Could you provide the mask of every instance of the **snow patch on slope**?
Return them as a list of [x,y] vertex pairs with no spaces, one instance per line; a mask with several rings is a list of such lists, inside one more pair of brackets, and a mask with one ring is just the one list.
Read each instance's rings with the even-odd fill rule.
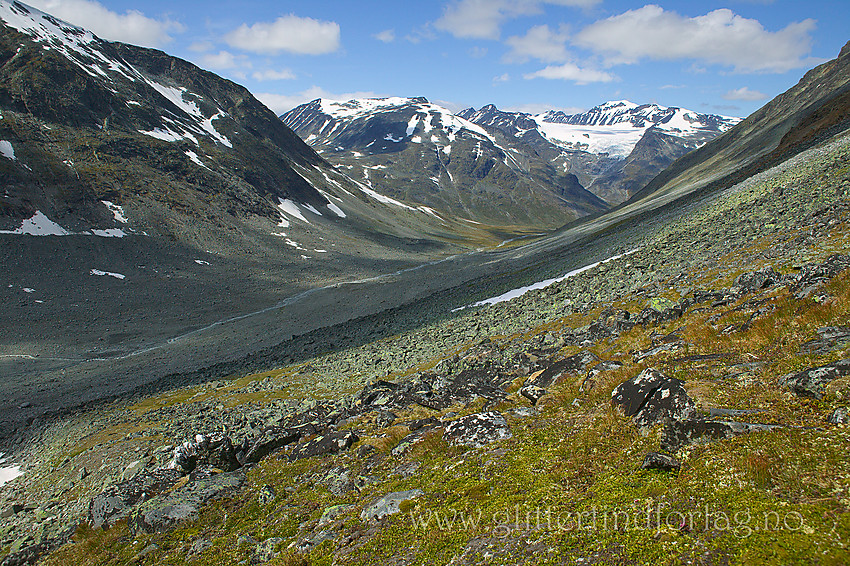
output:
[[12,160],[16,160],[14,149],[11,142],[4,140],[0,140],[0,154],[7,159]]

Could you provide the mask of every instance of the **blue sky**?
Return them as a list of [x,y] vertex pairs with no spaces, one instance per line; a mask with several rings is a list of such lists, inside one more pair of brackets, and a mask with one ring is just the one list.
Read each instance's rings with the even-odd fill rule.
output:
[[29,4],[89,29],[104,38],[160,48],[246,86],[277,113],[318,97],[341,99],[366,96],[422,96],[454,110],[491,103],[508,110],[585,109],[608,100],[627,99],[640,104],[650,102],[733,116],[745,116],[797,82],[806,70],[837,55],[850,36],[850,10],[846,0],[823,1],[775,0],[684,1],[568,0],[457,0],[422,2],[379,0],[316,0],[312,2],[256,0],[231,1],[29,0]]

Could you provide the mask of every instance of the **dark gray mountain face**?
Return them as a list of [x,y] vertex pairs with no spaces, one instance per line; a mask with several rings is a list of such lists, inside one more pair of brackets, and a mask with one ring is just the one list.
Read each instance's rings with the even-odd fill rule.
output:
[[502,134],[530,147],[564,170],[576,175],[583,186],[610,204],[618,204],[640,189],[673,161],[709,141],[739,121],[735,118],[702,114],[674,107],[669,108],[651,104],[637,105],[627,101],[607,102],[580,114],[567,114],[561,111],[549,111],[538,115],[501,111],[492,104],[476,110],[472,108],[462,111],[459,116],[484,127],[498,129]]
[[[20,3],[0,0],[0,302],[0,374],[7,376],[37,375],[23,360],[72,360],[127,355],[224,319],[258,311],[322,285],[385,274],[468,250],[472,236],[484,231],[389,198],[350,178],[329,164],[242,87],[159,51],[103,41],[89,32]],[[493,246],[504,238],[484,233]]]
[[394,198],[419,203],[446,214],[508,229],[538,229],[557,227],[580,217],[607,209],[606,203],[584,189],[575,175],[551,163],[547,155],[496,128],[477,125],[421,98],[355,99],[344,103],[318,100],[299,106],[280,118],[323,156],[351,176]]
[[[279,198],[296,200],[320,207],[328,202],[294,167],[313,168],[324,162],[245,89],[159,51],[103,41],[87,32],[19,3],[2,2],[0,16],[7,25],[0,26],[0,137],[13,147],[17,159],[0,160],[0,177],[7,193],[0,209],[1,228],[14,227],[37,210],[74,232],[98,228],[120,228],[108,221],[114,216],[100,201],[144,200],[220,222],[220,215],[279,217],[275,207]],[[145,226],[143,230],[164,233],[180,232],[168,219]]]

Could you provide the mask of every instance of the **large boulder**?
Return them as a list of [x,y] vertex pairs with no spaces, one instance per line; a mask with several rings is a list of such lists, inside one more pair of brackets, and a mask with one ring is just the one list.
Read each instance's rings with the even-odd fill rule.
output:
[[475,414],[467,415],[449,423],[446,427],[443,438],[451,444],[473,447],[480,447],[492,442],[513,437],[512,433],[504,416],[497,412],[486,412]]
[[633,378],[619,385],[612,393],[612,403],[619,408],[624,416],[632,417],[635,424],[640,427],[651,426],[665,420],[684,421],[690,419],[695,413],[695,405],[685,390],[682,381],[669,377],[654,369],[648,368]]
[[202,507],[212,500],[240,488],[244,482],[244,475],[240,469],[234,472],[212,474],[206,470],[195,470],[181,487],[143,502],[136,507],[129,516],[128,523],[132,533],[144,532],[149,533],[166,531],[185,521],[196,520]]
[[113,485],[92,499],[89,506],[88,520],[90,525],[95,528],[106,528],[125,516],[130,512],[134,505],[145,499],[151,498],[175,485],[181,475],[180,470],[163,468],[149,472],[143,472],[129,480]]
[[289,454],[289,459],[293,461],[304,458],[326,454],[334,454],[342,451],[348,448],[358,441],[359,437],[353,431],[332,431],[320,435],[304,443],[295,446]]
[[837,362],[814,368],[807,369],[796,374],[790,374],[784,377],[780,381],[780,386],[786,386],[799,396],[817,399],[822,399],[825,392],[826,385],[831,381],[839,377],[850,375],[850,359],[845,359]]
[[301,438],[301,431],[293,428],[271,427],[263,430],[257,438],[253,439],[245,451],[240,453],[240,461],[242,464],[251,463],[257,463],[262,459],[272,452],[295,442]]

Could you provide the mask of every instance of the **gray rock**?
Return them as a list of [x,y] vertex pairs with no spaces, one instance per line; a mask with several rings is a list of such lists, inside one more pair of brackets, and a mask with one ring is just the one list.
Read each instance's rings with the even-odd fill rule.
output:
[[266,506],[273,502],[277,496],[276,492],[272,486],[267,484],[263,485],[258,494],[258,503],[262,506]]
[[541,387],[534,385],[528,385],[521,388],[519,392],[522,396],[529,400],[534,406],[539,399],[548,394],[547,390]]
[[512,434],[505,418],[497,411],[468,415],[447,424],[443,437],[449,444],[464,445],[475,448],[499,440],[511,438]]
[[133,506],[144,499],[152,497],[173,486],[180,477],[180,471],[173,469],[160,469],[152,472],[139,474],[131,479],[112,486],[92,499],[89,506],[88,522],[94,529],[108,526],[127,515]]
[[322,483],[327,486],[330,492],[337,497],[342,497],[357,488],[351,480],[349,471],[345,468],[341,466],[336,466],[328,471],[324,478]]
[[318,527],[323,527],[335,521],[337,517],[342,515],[354,508],[354,505],[337,505],[326,508],[321,517],[318,524]]
[[272,452],[297,441],[301,437],[301,433],[293,428],[275,427],[271,427],[264,430],[258,438],[254,439],[250,446],[239,460],[242,464],[249,463],[256,463]]
[[184,521],[197,519],[200,508],[213,499],[242,486],[244,482],[244,477],[241,471],[208,475],[203,471],[193,473],[188,482],[178,489],[146,501],[137,506],[129,516],[128,523],[132,532],[163,532]]
[[759,271],[742,273],[736,279],[734,285],[744,293],[762,289],[781,281],[782,276],[771,267],[768,267]]
[[692,444],[703,444],[736,436],[758,431],[767,431],[782,427],[775,425],[755,424],[745,423],[695,420],[679,421],[668,420],[663,430],[660,445],[662,450],[674,453],[683,447]]
[[425,494],[420,488],[412,490],[389,493],[377,499],[361,511],[361,520],[378,521],[387,516],[398,513],[402,502],[414,499]]
[[671,456],[662,453],[654,452],[650,452],[645,457],[640,467],[642,469],[654,469],[668,471],[678,471],[681,466],[680,462]]
[[295,546],[298,551],[304,553],[308,552],[315,547],[328,540],[332,540],[338,535],[335,532],[327,530],[323,530],[310,537],[306,537],[298,541]]
[[825,327],[818,329],[818,338],[813,339],[801,345],[800,350],[800,354],[824,354],[850,344],[850,327]]
[[850,409],[847,407],[839,407],[834,409],[826,419],[828,423],[835,424],[846,424],[850,423]]
[[787,375],[780,380],[779,384],[790,389],[799,396],[818,399],[822,399],[824,394],[826,385],[831,381],[839,377],[850,375],[850,359],[845,359],[833,363],[818,367],[805,370],[796,374]]
[[332,431],[317,437],[309,441],[294,447],[288,456],[291,461],[326,454],[334,454],[342,451],[348,448],[358,441],[359,437],[353,431]]
[[668,377],[655,369],[649,368],[633,378],[619,385],[612,393],[612,403],[620,409],[624,416],[631,416],[636,425],[642,427],[651,426],[666,419],[681,421],[689,419],[695,412],[695,406],[685,390],[681,381],[677,379]]

